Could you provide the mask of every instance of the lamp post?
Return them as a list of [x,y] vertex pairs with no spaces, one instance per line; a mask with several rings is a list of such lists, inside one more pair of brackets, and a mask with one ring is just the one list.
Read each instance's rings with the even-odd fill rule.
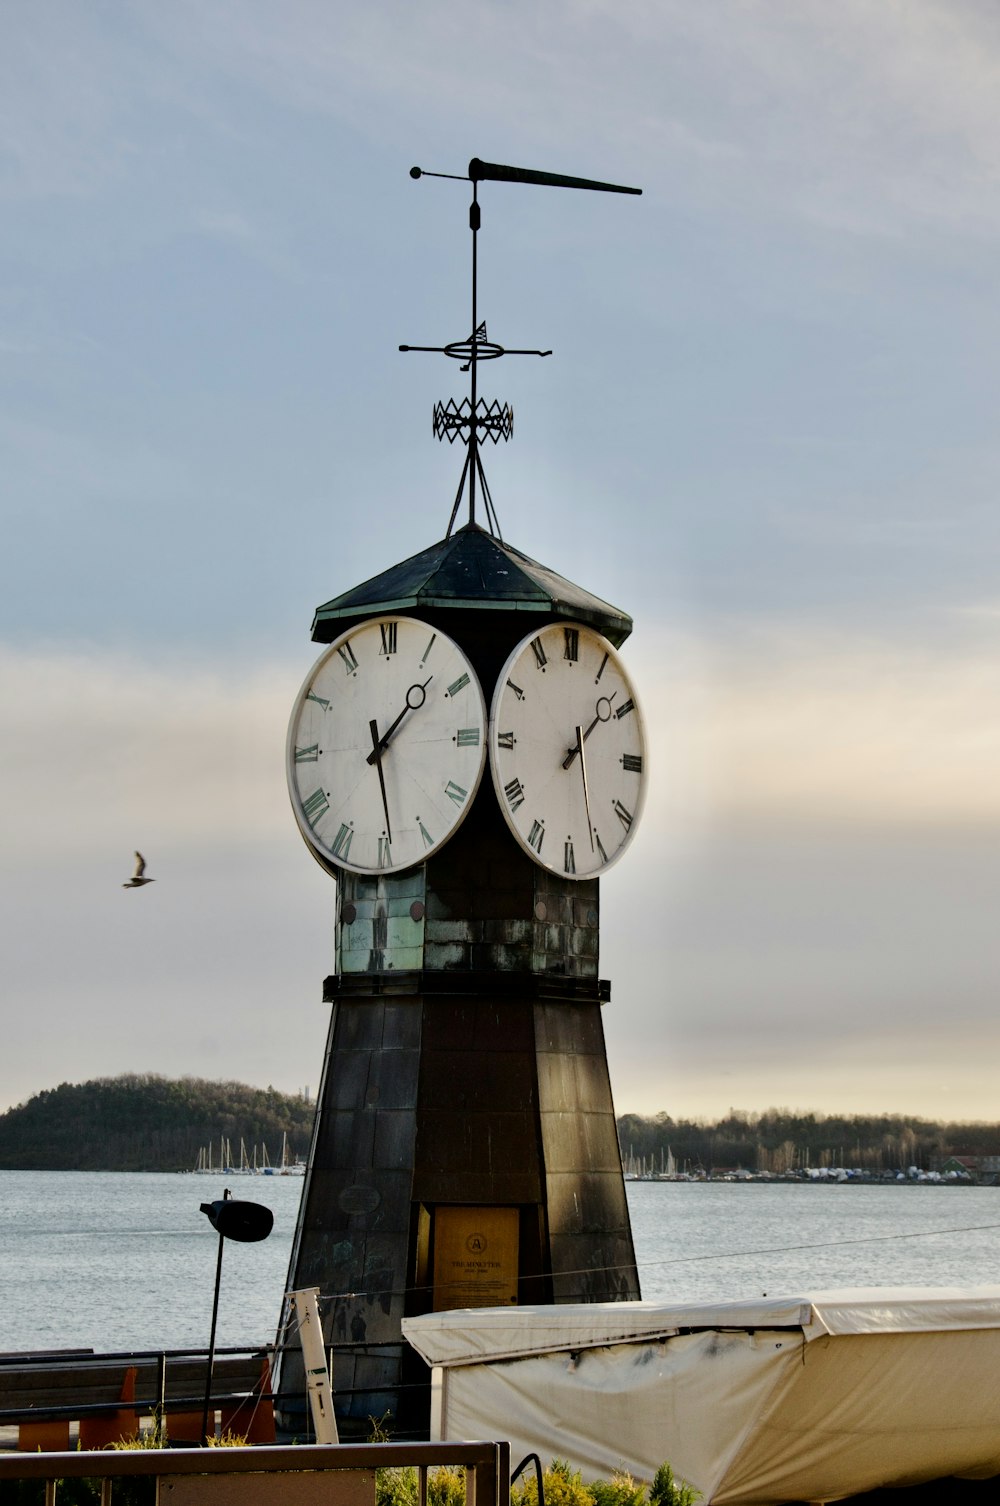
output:
[[209,1351],[201,1433],[203,1439],[207,1440],[209,1414],[224,1243],[226,1238],[243,1243],[258,1242],[268,1237],[273,1227],[273,1214],[270,1209],[252,1202],[232,1199],[229,1189],[225,1189],[222,1200],[201,1204],[200,1209],[207,1217],[219,1236]]

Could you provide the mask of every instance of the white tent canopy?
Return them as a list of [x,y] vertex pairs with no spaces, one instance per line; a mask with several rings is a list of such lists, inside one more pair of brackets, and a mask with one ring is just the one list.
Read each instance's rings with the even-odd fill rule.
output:
[[623,1467],[648,1481],[664,1459],[709,1502],[762,1506],[784,1501],[833,1500],[880,1485],[912,1483],[957,1474],[986,1478],[1000,1472],[1000,1288],[890,1288],[843,1290],[756,1301],[682,1304],[622,1303],[451,1311],[403,1320],[405,1337],[435,1369],[435,1437],[510,1437],[515,1460],[535,1451],[545,1460],[560,1456],[592,1479]]

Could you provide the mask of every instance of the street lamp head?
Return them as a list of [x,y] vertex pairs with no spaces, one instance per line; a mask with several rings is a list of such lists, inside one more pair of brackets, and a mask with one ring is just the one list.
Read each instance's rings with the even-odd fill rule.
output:
[[208,1218],[213,1227],[222,1237],[238,1242],[258,1242],[268,1237],[273,1227],[273,1212],[262,1205],[247,1201],[227,1199],[201,1204],[200,1209]]

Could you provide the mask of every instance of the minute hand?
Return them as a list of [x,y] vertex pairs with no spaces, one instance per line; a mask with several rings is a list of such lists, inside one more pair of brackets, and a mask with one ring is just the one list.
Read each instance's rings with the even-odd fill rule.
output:
[[584,746],[586,735],[581,726],[577,726],[576,731],[577,736],[576,751],[579,751],[585,811],[591,850],[594,851],[594,829],[590,810],[589,793]]
[[583,744],[589,737],[598,724],[609,720],[612,714],[611,703],[617,694],[617,690],[609,697],[599,697],[596,703],[594,718],[580,736],[580,729],[577,727],[578,740],[575,746],[571,748],[563,762],[562,767],[568,771],[578,754],[582,754]]
[[379,762],[393,735],[409,711],[419,709],[426,701],[426,688],[433,676],[432,674],[423,684],[417,683],[410,686],[406,693],[405,705],[399,714],[379,740],[367,758],[369,765]]

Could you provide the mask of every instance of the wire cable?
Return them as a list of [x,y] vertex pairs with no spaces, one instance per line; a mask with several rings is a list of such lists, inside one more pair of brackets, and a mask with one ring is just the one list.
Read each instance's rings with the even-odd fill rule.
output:
[[[812,1250],[821,1251],[858,1245],[957,1235],[973,1232],[988,1232],[1000,1229],[1000,1222],[982,1225],[960,1226],[942,1229],[929,1229],[859,1236],[816,1243],[803,1243],[672,1257],[644,1262],[634,1267],[640,1271],[683,1264],[748,1258],[763,1255],[776,1255]],[[320,1293],[318,1299],[321,1304],[409,1295],[432,1290],[429,1284],[387,1289],[379,1288]],[[593,1266],[555,1272],[560,1279],[576,1276],[612,1275],[632,1270],[633,1266],[624,1264],[615,1266]]]

